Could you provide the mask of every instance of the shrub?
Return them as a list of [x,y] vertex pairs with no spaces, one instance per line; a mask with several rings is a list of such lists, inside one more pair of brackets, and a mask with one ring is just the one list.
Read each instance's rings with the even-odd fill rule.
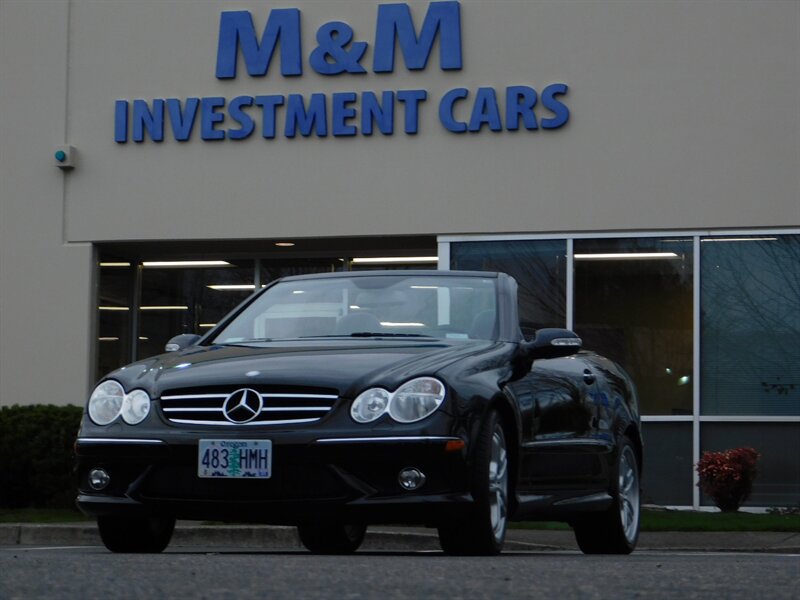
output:
[[73,475],[73,448],[82,415],[82,407],[44,405],[20,406],[0,407],[0,508],[40,507],[57,508],[73,508],[77,491]]
[[724,512],[736,512],[749,496],[757,473],[756,463],[760,456],[754,448],[737,448],[719,452],[704,452],[696,467],[699,477],[698,485],[704,493],[711,497],[717,507]]

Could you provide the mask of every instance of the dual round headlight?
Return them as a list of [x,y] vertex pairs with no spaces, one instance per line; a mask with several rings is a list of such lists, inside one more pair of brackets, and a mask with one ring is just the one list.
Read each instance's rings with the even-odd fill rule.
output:
[[445,397],[445,385],[435,378],[423,377],[408,381],[394,392],[390,392],[382,388],[370,388],[359,395],[354,401],[351,407],[351,415],[354,420],[360,423],[369,423],[388,413],[391,418],[400,423],[412,423],[423,419],[431,415],[442,403]]
[[148,394],[143,389],[137,389],[126,394],[122,386],[114,380],[107,380],[98,385],[92,393],[88,403],[88,412],[92,421],[98,425],[108,425],[120,416],[127,424],[134,425],[143,421],[149,415],[151,400]]

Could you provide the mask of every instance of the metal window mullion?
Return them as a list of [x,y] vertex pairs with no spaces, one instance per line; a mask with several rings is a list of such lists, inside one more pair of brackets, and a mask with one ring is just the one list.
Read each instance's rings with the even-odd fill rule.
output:
[[438,241],[438,264],[437,266],[439,270],[451,270],[450,261],[450,242],[442,241]]
[[131,311],[130,330],[132,333],[130,343],[131,354],[130,355],[130,362],[135,362],[138,358],[138,342],[140,334],[139,328],[140,326],[140,311],[142,287],[142,274],[143,266],[139,261],[134,268],[133,273],[133,285],[131,303]]
[[574,329],[574,238],[567,238],[566,241],[566,328],[571,330]]
[[693,241],[693,378],[693,453],[692,471],[693,491],[693,506],[695,510],[700,509],[700,491],[698,485],[699,477],[694,467],[700,459],[700,401],[701,387],[700,374],[701,366],[700,362],[701,342],[701,261],[700,253],[701,249],[700,236],[694,236]]

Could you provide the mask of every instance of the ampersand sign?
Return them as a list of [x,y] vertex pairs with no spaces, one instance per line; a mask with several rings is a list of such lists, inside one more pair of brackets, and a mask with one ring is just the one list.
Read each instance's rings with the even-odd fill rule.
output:
[[366,73],[365,69],[359,64],[368,46],[367,42],[353,42],[349,49],[345,49],[352,41],[354,34],[353,29],[344,22],[329,22],[319,28],[316,35],[318,46],[310,55],[310,64],[315,71],[324,75],[335,75],[343,72],[354,73]]

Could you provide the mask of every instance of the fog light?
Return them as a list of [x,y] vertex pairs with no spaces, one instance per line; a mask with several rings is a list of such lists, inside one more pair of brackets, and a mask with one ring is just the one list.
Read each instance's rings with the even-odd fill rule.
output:
[[110,476],[103,468],[94,468],[89,473],[88,480],[91,487],[95,490],[99,491],[107,487],[110,482]]
[[406,490],[411,491],[418,489],[423,486],[426,480],[426,476],[422,472],[415,468],[406,468],[401,470],[398,476],[398,481],[401,487]]

